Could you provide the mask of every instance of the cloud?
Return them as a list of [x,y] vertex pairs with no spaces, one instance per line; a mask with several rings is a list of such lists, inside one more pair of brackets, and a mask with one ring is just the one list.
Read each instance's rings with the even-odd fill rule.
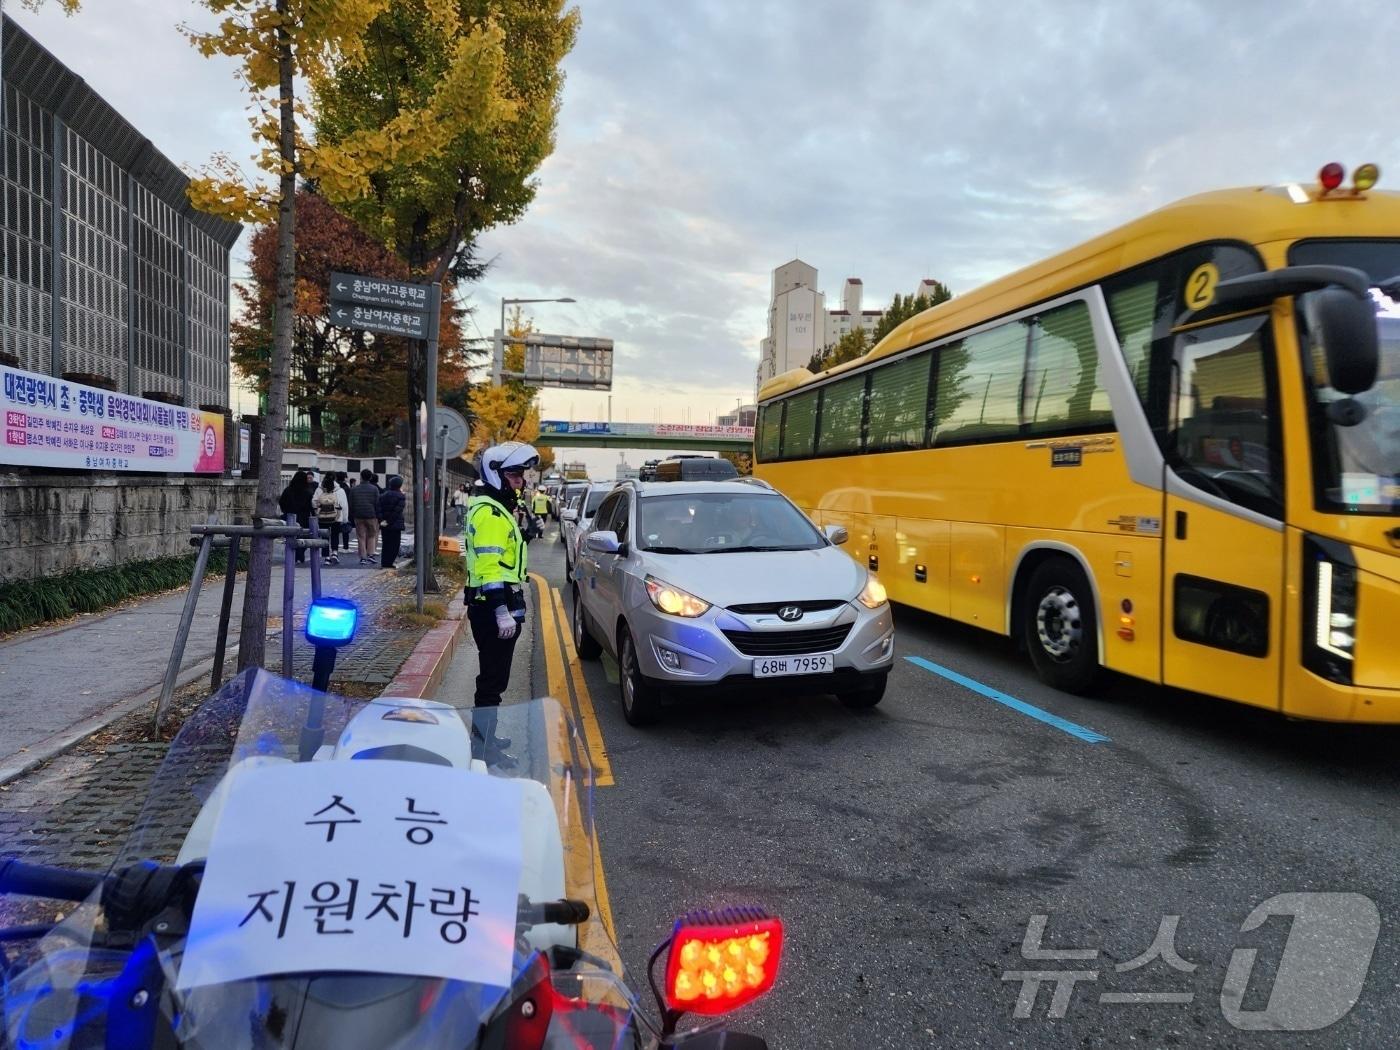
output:
[[847,274],[861,274],[872,304],[933,275],[963,291],[1184,195],[1221,186],[1308,178],[1324,160],[1385,158],[1396,143],[1378,102],[1396,85],[1388,46],[1400,19],[1390,11],[1335,19],[1325,5],[1250,2],[946,4],[666,5],[612,2],[584,3],[581,40],[571,59],[557,152],[543,168],[540,205],[521,225],[488,238],[499,259],[484,288],[547,288],[588,300],[587,321],[619,341],[619,369],[654,382],[747,389],[766,321],[768,270],[796,254],[818,266],[830,296]]
[[[1327,160],[1387,162],[1398,150],[1386,105],[1398,85],[1393,53],[1400,8],[1263,0],[1101,3],[1088,0],[851,4],[845,0],[768,4],[581,0],[582,29],[567,72],[556,150],[540,170],[538,198],[521,223],[489,233],[482,245],[496,265],[471,296],[482,330],[494,328],[498,297],[573,296],[578,305],[531,307],[542,329],[612,336],[619,346],[615,414],[649,419],[658,406],[711,414],[751,391],[758,341],[765,333],[770,269],[797,254],[818,267],[830,297],[847,274],[861,275],[872,306],[930,276],[961,292],[1180,197],[1215,187],[1307,179]],[[217,149],[248,153],[241,98],[229,69],[199,58],[172,27],[200,10],[186,0],[90,1],[79,17],[16,15],[180,163],[197,164]],[[586,396],[551,391],[545,407],[590,404]]]

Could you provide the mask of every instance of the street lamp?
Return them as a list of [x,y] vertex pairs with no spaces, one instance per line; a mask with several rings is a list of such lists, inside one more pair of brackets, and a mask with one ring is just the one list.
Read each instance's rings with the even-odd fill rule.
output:
[[541,303],[562,303],[571,304],[578,301],[570,297],[562,298],[501,298],[499,337],[494,356],[493,365],[492,384],[496,386],[501,384],[504,365],[504,350],[506,337],[505,322],[505,310],[507,305]]

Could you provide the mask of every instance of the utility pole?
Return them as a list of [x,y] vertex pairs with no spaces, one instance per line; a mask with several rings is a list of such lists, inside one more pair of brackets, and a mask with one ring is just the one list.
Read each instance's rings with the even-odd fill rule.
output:
[[[430,284],[427,326],[425,404],[427,447],[421,450],[422,462],[418,471],[419,491],[415,495],[416,611],[421,614],[424,606],[424,593],[429,586],[433,558],[436,552],[435,485],[436,465],[436,445],[435,410],[437,394],[438,353],[441,306],[441,284]],[[436,581],[433,577],[431,589],[436,590]]]

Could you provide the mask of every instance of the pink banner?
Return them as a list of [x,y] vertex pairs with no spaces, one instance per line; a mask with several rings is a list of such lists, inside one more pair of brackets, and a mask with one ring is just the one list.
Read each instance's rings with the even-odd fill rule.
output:
[[221,473],[224,465],[224,418],[221,414],[183,408],[0,365],[0,408],[3,412],[3,437],[0,441],[0,463],[20,466],[173,473]]

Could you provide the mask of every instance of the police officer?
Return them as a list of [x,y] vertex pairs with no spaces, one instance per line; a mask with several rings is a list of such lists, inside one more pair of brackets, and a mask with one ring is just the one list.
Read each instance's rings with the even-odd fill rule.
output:
[[474,698],[473,735],[474,751],[489,764],[509,768],[515,762],[505,751],[512,741],[496,736],[498,706],[509,679],[514,648],[525,613],[524,583],[527,569],[527,548],[515,516],[526,470],[538,464],[538,452],[524,442],[507,442],[484,450],[480,462],[481,486],[468,502],[463,551],[467,567],[467,616],[480,657]]
[[537,487],[534,493],[532,501],[532,509],[535,516],[543,520],[549,511],[550,499],[548,495],[542,487]]

